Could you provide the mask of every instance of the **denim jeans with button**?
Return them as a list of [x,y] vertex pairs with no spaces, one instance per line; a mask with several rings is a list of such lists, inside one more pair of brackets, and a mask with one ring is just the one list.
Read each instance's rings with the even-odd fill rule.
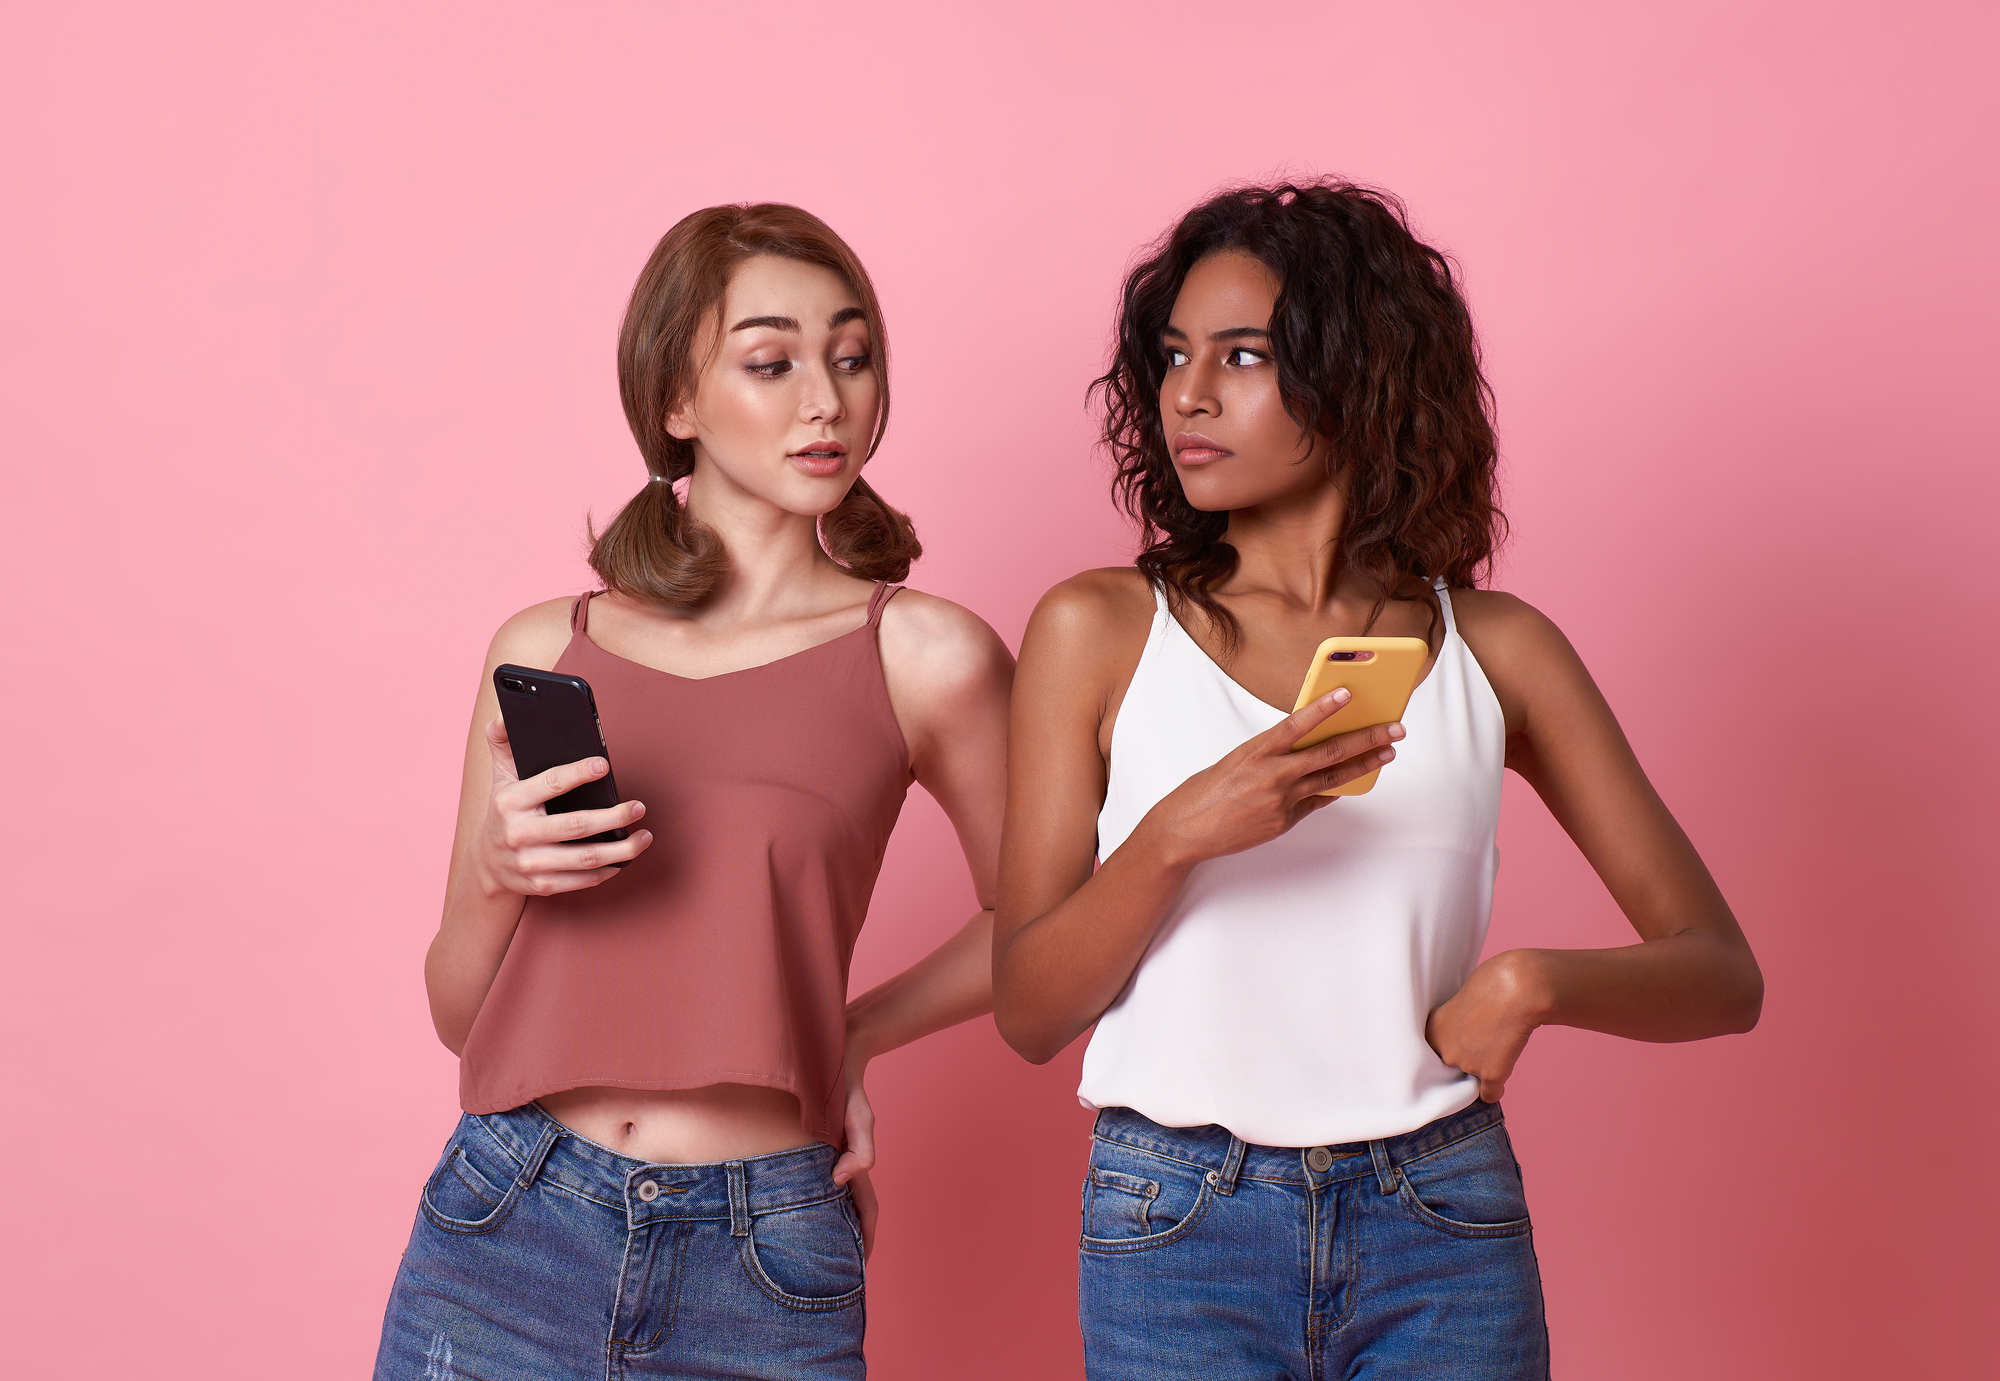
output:
[[574,1134],[531,1104],[502,1114],[463,1117],[422,1194],[416,1224],[392,1290],[374,1375],[377,1381],[602,1381],[606,1378],[863,1378],[864,1274],[860,1234],[849,1192],[829,1179],[836,1152],[824,1144],[721,1164],[648,1164],[622,1156]]
[[1364,1375],[1372,1381],[1493,1381],[1548,1377],[1548,1345],[1540,1280],[1520,1175],[1498,1106],[1479,1103],[1405,1135],[1308,1149],[1249,1145],[1219,1127],[1167,1128],[1128,1109],[1105,1109],[1097,1119],[1083,1201],[1079,1313],[1090,1381],[1255,1377],[1315,1381]]

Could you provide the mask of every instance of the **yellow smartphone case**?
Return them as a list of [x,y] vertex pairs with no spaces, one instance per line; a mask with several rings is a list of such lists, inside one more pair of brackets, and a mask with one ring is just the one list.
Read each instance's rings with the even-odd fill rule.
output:
[[[1295,711],[1338,688],[1346,687],[1353,698],[1294,744],[1293,752],[1340,734],[1401,719],[1430,652],[1425,640],[1405,637],[1338,637],[1325,640],[1316,651],[1295,703]],[[1319,795],[1351,796],[1364,794],[1373,788],[1380,769]],[[1356,653],[1373,654],[1364,660],[1355,660]]]

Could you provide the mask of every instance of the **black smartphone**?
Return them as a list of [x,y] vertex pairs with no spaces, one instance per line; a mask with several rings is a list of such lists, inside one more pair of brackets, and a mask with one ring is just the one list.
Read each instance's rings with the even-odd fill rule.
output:
[[[557,766],[595,756],[609,757],[590,686],[582,677],[503,664],[492,673],[518,776],[523,780]],[[612,770],[545,803],[549,815],[616,806],[620,801]],[[620,827],[574,842],[593,843],[625,840],[629,831]]]

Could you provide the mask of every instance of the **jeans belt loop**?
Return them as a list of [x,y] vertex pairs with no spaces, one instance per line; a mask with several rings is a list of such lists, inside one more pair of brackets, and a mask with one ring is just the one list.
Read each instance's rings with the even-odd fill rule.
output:
[[747,1199],[747,1189],[744,1164],[740,1161],[730,1161],[725,1166],[727,1177],[730,1208],[731,1236],[736,1237],[747,1237],[750,1231],[750,1218]]
[[1216,1192],[1225,1196],[1232,1196],[1247,1150],[1247,1143],[1232,1133],[1230,1146],[1215,1186]]
[[517,1178],[517,1182],[524,1192],[532,1186],[548,1156],[561,1135],[561,1126],[552,1119],[547,1119],[540,1136],[529,1151],[527,1158]]
[[1390,1158],[1385,1140],[1378,1139],[1368,1142],[1378,1184],[1379,1192],[1384,1195],[1396,1193],[1400,1173]]

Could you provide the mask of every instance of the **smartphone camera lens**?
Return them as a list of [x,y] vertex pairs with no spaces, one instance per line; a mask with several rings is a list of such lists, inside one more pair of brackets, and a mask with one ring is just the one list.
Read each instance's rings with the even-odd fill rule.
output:
[[1351,662],[1358,659],[1358,654],[1352,651],[1336,651],[1328,654],[1328,660],[1335,662]]
[[525,684],[517,678],[504,677],[500,679],[503,687],[511,691],[522,692],[526,690]]

